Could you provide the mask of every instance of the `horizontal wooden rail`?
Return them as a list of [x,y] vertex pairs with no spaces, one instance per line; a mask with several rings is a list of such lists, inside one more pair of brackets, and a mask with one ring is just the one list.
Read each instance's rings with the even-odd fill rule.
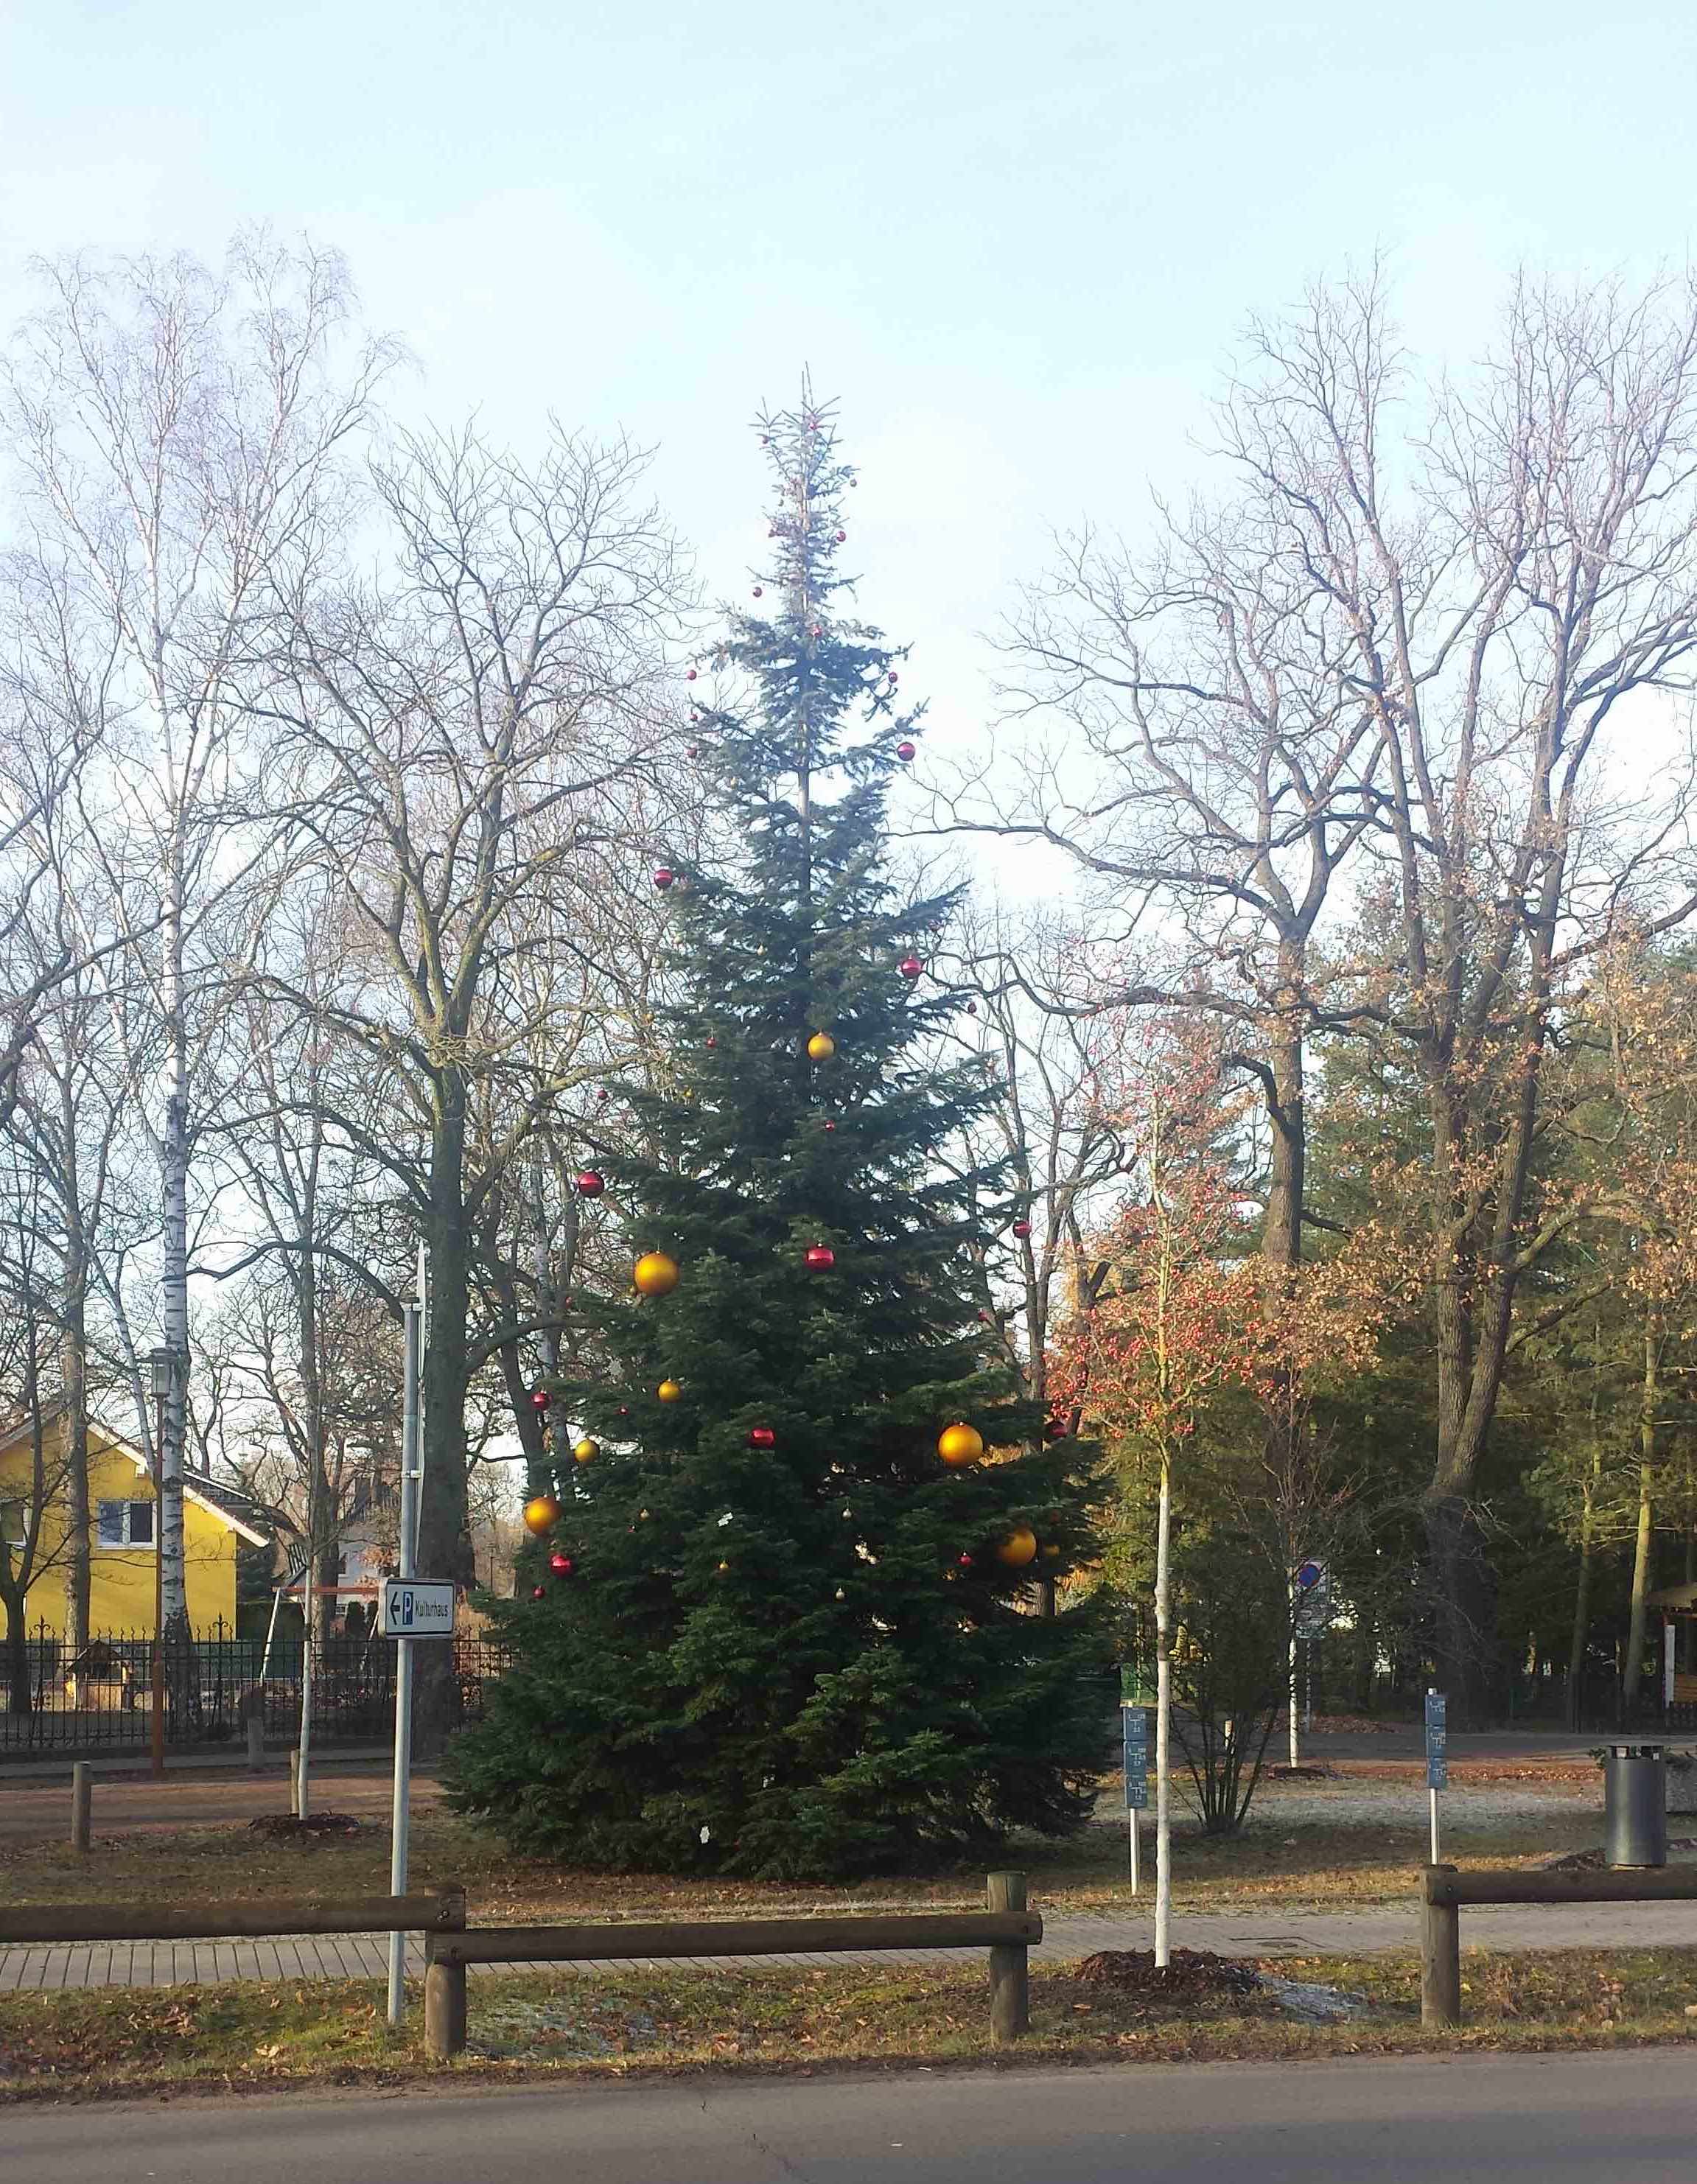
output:
[[988,1908],[980,1911],[659,1922],[637,1921],[439,1930],[430,1936],[425,1990],[425,2028],[427,2053],[443,2060],[464,2051],[468,2037],[467,1965],[473,1964],[608,1962],[654,1958],[746,1957],[804,1953],[978,1947],[988,1950],[992,2040],[999,2043],[1018,2038],[1028,2029],[1028,1949],[1043,1938],[1043,1919],[1027,1908],[1025,1875],[994,1873],[988,1877]]
[[1462,2019],[1460,1955],[1460,1913],[1461,1907],[1497,1904],[1561,1904],[1655,1901],[1697,1901],[1697,1868],[1628,1869],[1547,1873],[1470,1871],[1441,1864],[1423,1869],[1422,1892],[1422,2015],[1423,2025],[1438,2027],[1458,2025]]
[[464,1927],[465,1893],[458,1886],[428,1894],[385,1895],[315,1902],[215,1901],[181,1908],[100,1904],[0,1907],[0,1945],[95,1942],[147,1942],[259,1936],[419,1930],[432,1935]]
[[477,1927],[431,1936],[427,1946],[431,1960],[457,1963],[605,1962],[643,1958],[701,1958],[884,1950],[1033,1945],[1043,1939],[1043,1921],[1037,1914],[975,1912],[682,1922],[604,1922],[541,1926]]
[[1427,1903],[1449,1905],[1570,1903],[1668,1900],[1697,1900],[1697,1867],[1681,1869],[1607,1869],[1590,1871],[1524,1872],[1466,1871],[1442,1866],[1425,1869],[1424,1893]]

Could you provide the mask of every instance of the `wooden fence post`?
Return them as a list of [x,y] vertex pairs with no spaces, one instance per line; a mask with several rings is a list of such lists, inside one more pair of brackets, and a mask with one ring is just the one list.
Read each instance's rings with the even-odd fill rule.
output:
[[[993,1944],[989,1949],[989,1979],[991,2002],[991,2036],[993,2044],[1006,2044],[1023,2036],[1029,2029],[1028,1950],[1025,1944]],[[993,1912],[1024,1912],[1027,1909],[1026,1875],[1021,1872],[991,1873],[987,1879],[987,1907]]]
[[1455,2026],[1461,2022],[1460,1955],[1460,1906],[1434,1899],[1434,1889],[1442,1876],[1456,1871],[1453,1865],[1427,1866],[1422,1876],[1422,2022],[1424,2026],[1436,2028]]
[[[424,1991],[424,2023],[426,2051],[433,2059],[448,2060],[465,2051],[468,2032],[467,1966],[463,1963],[432,1954],[426,1968]],[[437,1945],[432,1936],[432,1952]]]
[[288,1758],[290,1809],[292,1815],[298,1817],[300,1813],[300,1749],[298,1746],[291,1748]]
[[92,1777],[88,1764],[80,1762],[73,1763],[71,1830],[71,1845],[75,1851],[86,1853],[91,1847],[92,1799]]

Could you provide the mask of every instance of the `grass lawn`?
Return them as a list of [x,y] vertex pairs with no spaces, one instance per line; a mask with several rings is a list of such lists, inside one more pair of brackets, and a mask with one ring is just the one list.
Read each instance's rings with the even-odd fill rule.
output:
[[1277,1975],[1337,1986],[1366,2002],[1361,2014],[1336,2025],[1294,2023],[1266,1995],[1183,2002],[1084,1982],[1068,1966],[1032,1970],[1032,2036],[1014,2050],[989,2048],[982,1972],[860,1966],[704,1975],[692,1971],[475,1977],[470,1989],[471,2054],[452,2064],[433,2064],[421,2053],[416,1994],[404,2033],[390,2035],[376,1982],[244,1983],[192,1988],[93,1990],[0,1996],[0,2101],[327,2087],[427,2079],[438,2081],[737,2070],[809,2072],[837,2068],[1312,2058],[1405,2052],[1623,2046],[1697,2039],[1697,1950],[1582,1951],[1464,1957],[1464,1998],[1472,2022],[1458,2031],[1426,2034],[1418,2023],[1418,1964],[1410,1955],[1279,1962]]
[[[232,1897],[330,1896],[387,1891],[387,1830],[367,1825],[357,1838],[293,1844],[269,1841],[235,1821],[161,1832],[97,1835],[92,1855],[81,1859],[59,1841],[0,1845],[0,1901],[28,1903]],[[887,1878],[851,1886],[772,1884],[588,1873],[511,1856],[492,1837],[445,1814],[428,1813],[414,1822],[412,1886],[452,1879],[468,1886],[473,1923],[523,1923],[604,1915],[687,1916],[721,1912],[982,1902],[982,1873],[964,1869]],[[1187,1911],[1363,1905],[1412,1896],[1426,1853],[1423,1791],[1373,1778],[1364,1786],[1397,1817],[1350,1819],[1345,1800],[1336,1816],[1309,1817],[1313,1805],[1278,1787],[1266,1791],[1238,1837],[1206,1839],[1185,1825],[1175,1831],[1175,1906]],[[1104,1816],[1068,1842],[1017,1839],[998,1863],[1028,1871],[1038,1905],[1051,1914],[1131,1908],[1124,1820]],[[1446,1840],[1446,1854],[1473,1867],[1511,1866],[1600,1841],[1600,1816],[1592,1798],[1578,1794],[1535,1815],[1491,1819],[1489,1805],[1470,1820],[1463,1797],[1452,1801],[1458,1830]],[[1153,1871],[1153,1816],[1145,1816],[1146,1874]]]

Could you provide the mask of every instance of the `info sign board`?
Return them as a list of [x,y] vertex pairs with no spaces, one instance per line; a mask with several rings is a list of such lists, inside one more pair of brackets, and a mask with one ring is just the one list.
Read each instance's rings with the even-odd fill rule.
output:
[[1126,1705],[1122,1707],[1122,1752],[1126,1805],[1128,1809],[1139,1810],[1148,1807],[1148,1714],[1142,1706]]
[[1299,1565],[1294,1574],[1295,1635],[1308,1641],[1324,1635],[1330,1625],[1332,1613],[1329,1574],[1323,1563],[1309,1559]]
[[1435,1791],[1447,1787],[1446,1696],[1434,1690],[1428,1690],[1425,1696],[1425,1735],[1427,1787]]
[[379,1632],[381,1635],[402,1638],[452,1638],[454,1626],[455,1585],[450,1581],[425,1581],[409,1579],[388,1579],[383,1581],[380,1600]]

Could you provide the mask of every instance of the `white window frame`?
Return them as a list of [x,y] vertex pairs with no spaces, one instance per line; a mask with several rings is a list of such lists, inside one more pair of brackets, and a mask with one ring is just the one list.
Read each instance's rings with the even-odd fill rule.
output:
[[[96,1516],[96,1540],[97,1546],[104,1551],[152,1552],[156,1548],[158,1530],[153,1502],[149,1499],[123,1499],[103,1496],[97,1503]],[[137,1541],[131,1536],[133,1511],[139,1507],[149,1511],[151,1537]],[[121,1536],[114,1539],[108,1536],[107,1513],[112,1509],[121,1513],[118,1529]]]
[[[31,1513],[28,1500],[21,1496],[0,1495],[0,1534],[3,1534],[5,1544],[14,1549],[21,1550],[27,1546]],[[8,1513],[14,1509],[18,1512],[19,1532],[15,1536],[11,1529]]]

